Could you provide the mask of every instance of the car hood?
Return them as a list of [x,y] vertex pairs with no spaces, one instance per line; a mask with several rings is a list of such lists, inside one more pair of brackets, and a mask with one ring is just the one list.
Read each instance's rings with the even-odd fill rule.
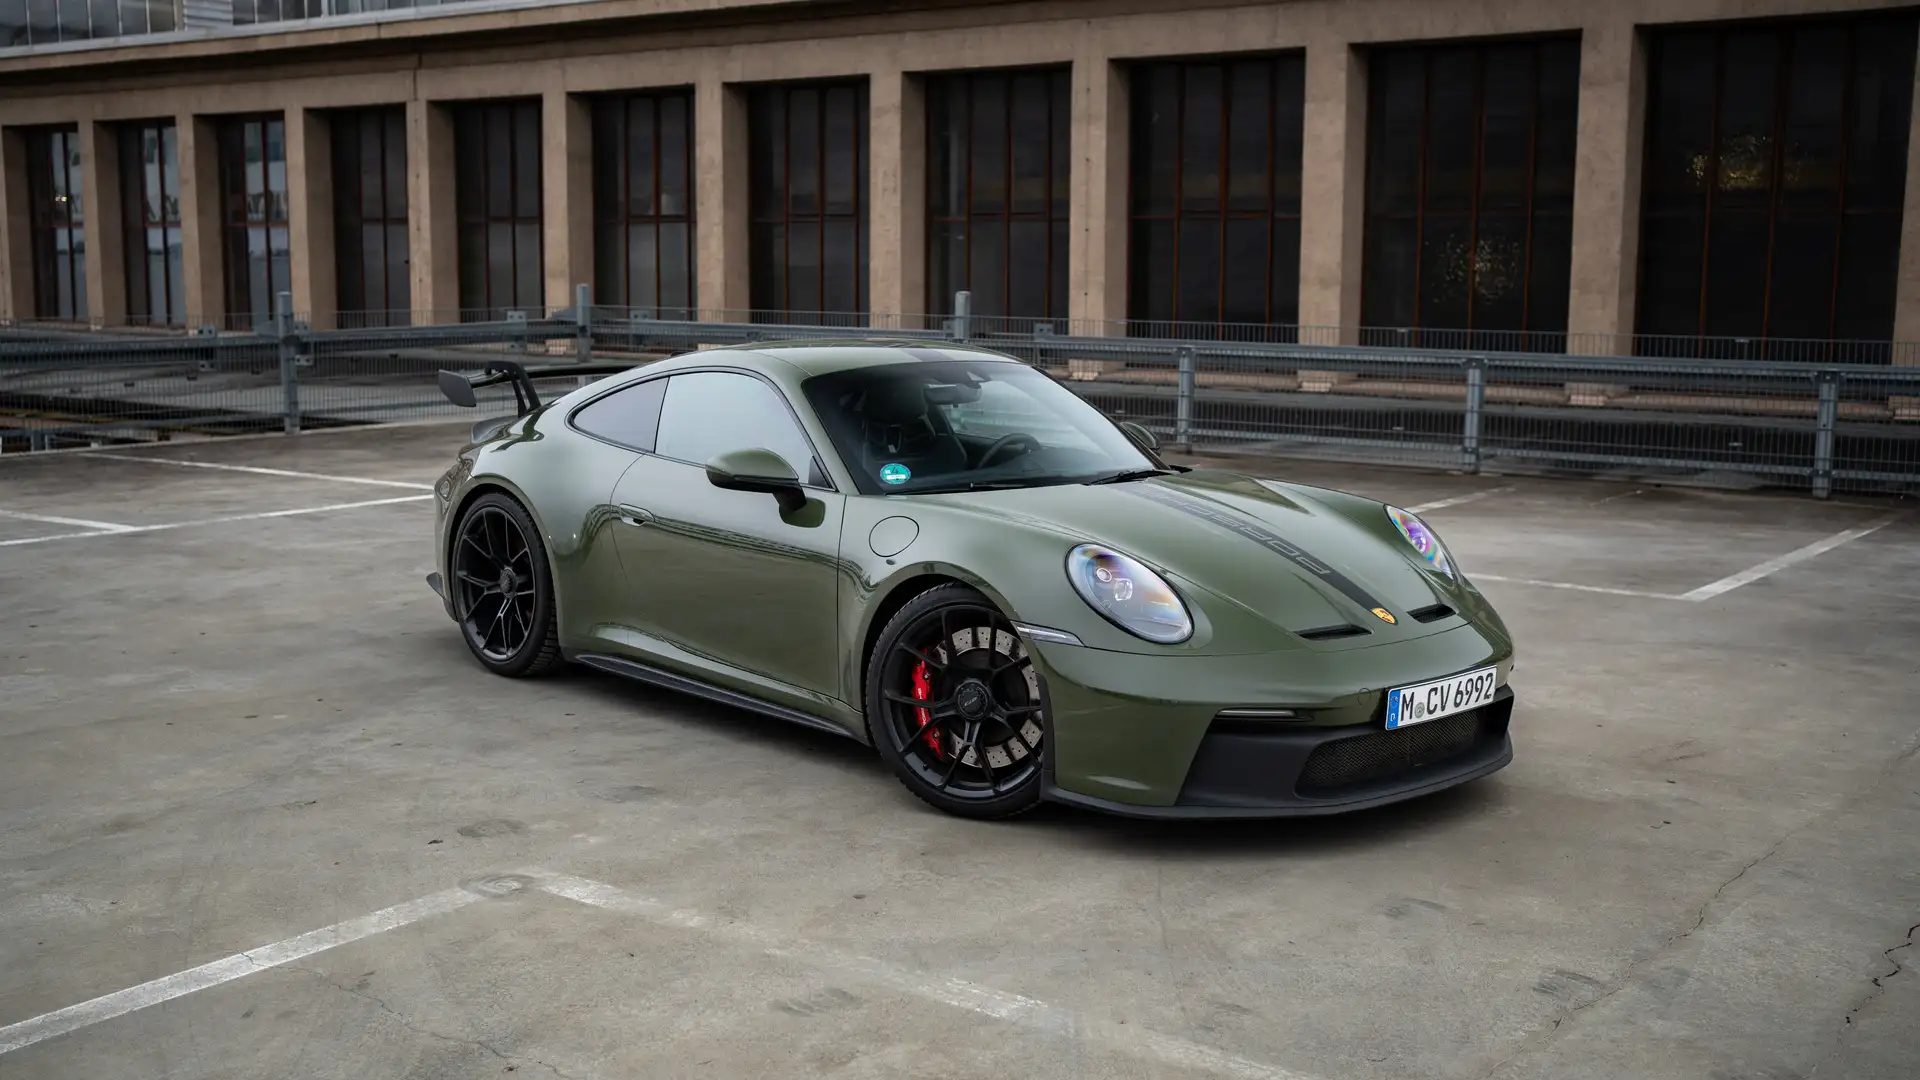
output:
[[[962,503],[975,512],[1053,530],[1067,539],[1107,545],[1293,633],[1347,625],[1365,628],[1369,634],[1348,639],[1354,645],[1376,645],[1458,627],[1460,619],[1444,616],[1424,623],[1409,615],[1441,604],[1462,608],[1458,593],[1440,576],[1415,564],[1416,555],[1394,530],[1378,502],[1360,504],[1379,511],[1379,521],[1368,525],[1302,488],[1221,471],[1197,470],[1145,480],[1103,485],[1072,484],[933,497]],[[1383,608],[1394,621],[1379,618],[1372,609]]]

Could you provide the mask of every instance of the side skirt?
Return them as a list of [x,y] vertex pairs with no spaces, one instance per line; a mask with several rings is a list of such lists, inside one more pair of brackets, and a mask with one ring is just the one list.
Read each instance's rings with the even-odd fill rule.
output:
[[582,653],[573,657],[577,662],[609,673],[666,689],[838,735],[858,742],[862,741],[845,729],[813,715],[792,708],[763,701],[754,697],[623,658],[601,654]]

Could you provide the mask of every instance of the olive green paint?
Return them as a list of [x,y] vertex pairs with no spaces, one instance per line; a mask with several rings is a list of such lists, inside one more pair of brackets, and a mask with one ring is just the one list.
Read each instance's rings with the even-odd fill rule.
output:
[[[504,489],[525,504],[539,525],[552,562],[562,653],[620,656],[808,713],[865,742],[862,696],[868,641],[902,585],[934,575],[972,584],[1015,621],[1072,633],[1083,646],[1028,642],[1050,698],[1049,746],[1056,784],[1068,791],[1140,806],[1171,806],[1212,715],[1229,707],[1298,707],[1319,725],[1355,724],[1377,716],[1386,689],[1494,663],[1505,680],[1514,656],[1510,635],[1490,604],[1468,580],[1449,580],[1424,566],[1376,501],[1340,492],[1203,469],[1149,480],[1243,517],[1340,570],[1397,617],[1388,625],[1304,569],[1232,531],[1117,485],[1067,485],[969,493],[861,495],[799,389],[809,375],[907,359],[898,348],[863,342],[705,350],[658,362],[573,390],[462,452],[437,489],[439,569],[445,576],[458,508],[482,489]],[[731,370],[765,377],[787,397],[824,465],[829,483],[780,493],[716,486],[715,479],[769,471],[760,455],[725,454],[713,463],[678,462],[612,445],[571,428],[569,414],[606,391],[638,380],[694,370]],[[1167,647],[1133,637],[1095,613],[1068,584],[1065,555],[1082,542],[1100,543],[1139,559],[1166,577],[1188,604],[1196,627],[1190,640]],[[1294,632],[1343,623],[1364,625],[1366,635],[1314,642]],[[1447,603],[1457,614],[1420,624],[1407,611]],[[939,350],[959,358],[1016,360],[951,344]]]

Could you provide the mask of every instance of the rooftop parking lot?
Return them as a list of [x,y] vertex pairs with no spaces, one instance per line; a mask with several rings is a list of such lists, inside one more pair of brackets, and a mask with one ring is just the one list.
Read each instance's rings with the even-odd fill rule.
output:
[[1004,825],[974,824],[926,809],[854,742],[578,670],[531,682],[485,675],[423,580],[432,565],[430,488],[466,429],[442,424],[0,458],[0,1077],[570,1077],[1223,1077],[1306,1080],[1436,1077],[1768,1080],[1913,1077],[1920,1046],[1920,618],[1920,520],[1906,504],[1247,459],[1234,466],[1390,499],[1427,517],[1498,606],[1519,639],[1513,764],[1463,789],[1348,817],[1250,824],[1126,822],[1053,807]]

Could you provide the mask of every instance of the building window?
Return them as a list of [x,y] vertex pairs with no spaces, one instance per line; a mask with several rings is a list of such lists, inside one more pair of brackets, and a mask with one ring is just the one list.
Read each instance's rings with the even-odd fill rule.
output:
[[129,321],[133,323],[183,325],[186,321],[182,244],[177,131],[172,120],[128,124],[120,127],[120,162]]
[[1545,351],[1564,351],[1570,286],[1573,173],[1576,146],[1579,42],[1554,40],[1378,50],[1369,59],[1370,102],[1362,315],[1368,343]]
[[1140,334],[1227,334],[1226,324],[1276,324],[1290,327],[1297,322],[1304,57],[1292,54],[1274,57],[1143,64],[1132,71],[1129,315]]
[[225,293],[228,323],[238,328],[263,327],[273,320],[277,295],[290,290],[289,220],[283,120],[277,116],[221,120],[218,133],[222,189]]
[[501,319],[508,310],[544,311],[544,277],[542,245],[542,142],[539,100],[460,105],[455,108],[456,185],[459,225],[458,252],[462,317]]
[[33,130],[27,133],[28,181],[35,315],[41,319],[84,320],[88,317],[84,231],[84,207],[78,130]]
[[1070,159],[1070,72],[1062,70],[1030,72],[984,72],[931,77],[925,83],[927,130],[927,277],[933,313],[950,314],[955,291],[970,291],[972,313],[987,316],[1065,318],[1067,301],[1068,185]]
[[690,318],[695,299],[692,175],[691,91],[671,91],[596,100],[593,105],[595,256],[595,296],[599,303],[654,311],[663,317]]
[[402,106],[336,112],[328,118],[332,153],[337,304],[342,326],[407,325],[411,310],[405,110]]
[[0,48],[35,46],[109,38],[171,32],[177,29],[175,4],[170,0],[0,0]]
[[[1640,352],[1814,358],[1824,351],[1790,339],[1889,341],[1893,331],[1916,44],[1916,17],[1906,15],[1660,31],[1650,41],[1637,326]],[[1707,337],[1772,338],[1768,345],[1704,342]]]
[[749,101],[750,185],[750,302],[756,319],[805,322],[834,321],[863,325],[868,303],[868,91],[864,81],[754,87]]

